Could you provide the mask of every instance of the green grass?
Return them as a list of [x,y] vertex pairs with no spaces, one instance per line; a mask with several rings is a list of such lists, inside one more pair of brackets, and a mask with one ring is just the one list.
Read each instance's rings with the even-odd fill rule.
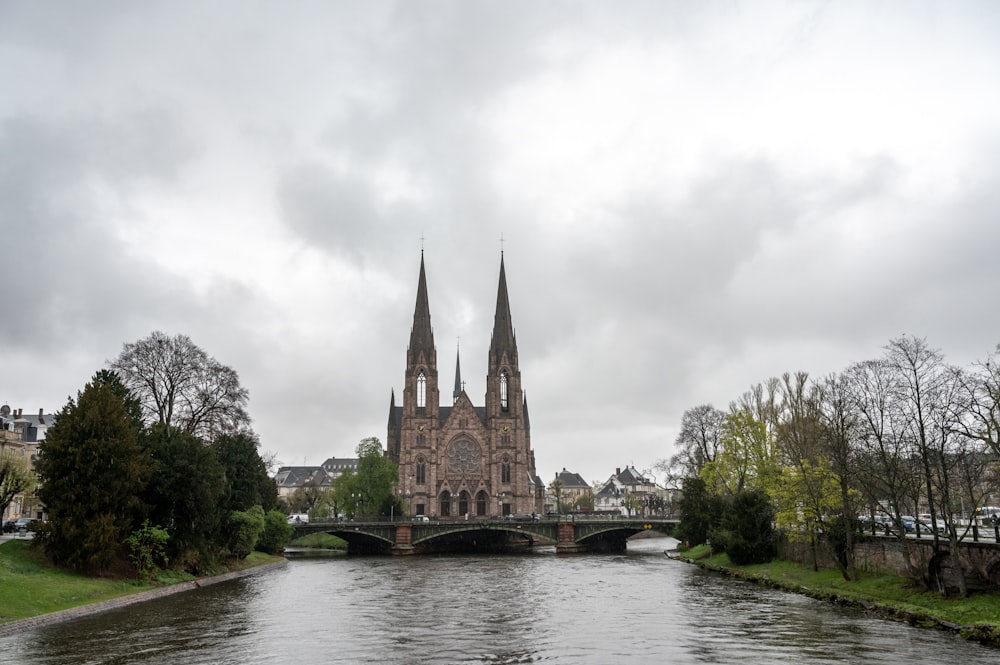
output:
[[30,542],[11,540],[0,545],[0,623],[4,623],[90,603],[102,601],[153,588],[152,584],[141,584],[133,580],[118,580],[84,576],[48,565],[39,551],[30,547]]
[[[190,574],[171,570],[161,571],[154,582],[140,582],[130,579],[116,579],[83,575],[49,565],[38,549],[30,547],[30,541],[11,540],[0,544],[0,624],[119,597],[194,579]],[[211,572],[215,574],[254,567],[281,560],[283,558],[255,552],[243,560],[229,563]]]
[[740,577],[804,593],[816,598],[839,601],[843,599],[861,604],[873,604],[885,616],[901,619],[917,625],[938,625],[942,622],[964,627],[961,632],[968,637],[993,644],[1000,644],[1000,598],[996,594],[978,593],[966,598],[946,598],[935,592],[924,590],[906,578],[887,575],[876,575],[859,571],[859,580],[848,582],[836,569],[822,569],[814,572],[810,566],[787,561],[776,560],[769,563],[745,566],[734,566],[725,554],[711,556],[708,548],[694,548],[686,554],[689,558],[697,559],[707,567],[724,570]]
[[326,533],[316,533],[294,540],[288,544],[293,547],[346,550],[348,545],[347,542],[340,538]]

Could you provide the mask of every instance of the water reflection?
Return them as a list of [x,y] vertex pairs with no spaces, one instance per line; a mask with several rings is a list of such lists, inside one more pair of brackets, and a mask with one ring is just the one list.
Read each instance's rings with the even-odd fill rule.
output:
[[381,665],[420,663],[756,663],[904,663],[961,660],[964,665],[995,662],[998,653],[948,635],[869,618],[860,613],[711,574],[663,557],[664,540],[630,542],[628,554],[561,557],[550,550],[523,556],[454,556],[296,560],[279,570],[0,641],[0,663],[50,664],[211,663],[377,663]]

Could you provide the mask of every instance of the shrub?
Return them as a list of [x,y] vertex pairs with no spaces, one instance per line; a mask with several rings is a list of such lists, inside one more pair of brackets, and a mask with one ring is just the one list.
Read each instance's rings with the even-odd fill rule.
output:
[[278,510],[271,510],[265,514],[263,531],[257,541],[256,549],[269,554],[275,554],[281,551],[285,544],[291,536],[293,529],[292,525],[288,524],[286,515]]
[[133,532],[128,538],[129,558],[135,568],[140,579],[151,579],[159,568],[167,564],[166,546],[169,540],[169,535],[167,531],[157,526],[152,526],[147,519],[141,528]]
[[230,525],[231,529],[230,540],[230,550],[233,555],[240,559],[246,558],[253,550],[265,526],[265,515],[262,507],[258,505],[244,511],[233,511],[230,516]]

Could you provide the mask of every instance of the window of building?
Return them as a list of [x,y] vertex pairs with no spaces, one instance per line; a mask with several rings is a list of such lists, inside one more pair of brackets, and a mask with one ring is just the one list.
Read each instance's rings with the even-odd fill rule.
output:
[[461,516],[467,514],[469,511],[469,500],[470,498],[469,493],[463,490],[459,495],[458,504],[458,515]]
[[420,370],[417,377],[417,402],[416,406],[421,409],[426,407],[426,376],[423,370]]
[[481,490],[476,494],[476,515],[480,517],[487,515],[488,503],[489,498],[486,492]]
[[425,504],[421,503],[417,503],[415,507],[415,514],[418,515],[424,515],[425,513]]
[[416,485],[417,484],[421,485],[426,484],[426,464],[424,459],[422,456],[417,458],[415,476]]
[[502,371],[500,374],[500,406],[503,411],[508,411],[508,379],[506,371]]
[[506,484],[510,484],[511,473],[510,458],[506,455],[502,458],[501,467],[501,483]]
[[440,495],[440,506],[439,513],[441,517],[449,517],[451,514],[451,494],[446,490]]

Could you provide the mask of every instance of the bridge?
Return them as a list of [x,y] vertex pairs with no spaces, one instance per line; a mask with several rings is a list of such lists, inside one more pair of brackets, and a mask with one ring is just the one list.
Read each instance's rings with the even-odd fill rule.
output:
[[677,519],[653,518],[582,518],[575,515],[527,520],[496,519],[413,521],[409,518],[391,521],[360,521],[316,520],[306,524],[294,525],[294,539],[314,533],[327,533],[340,537],[348,543],[348,554],[373,553],[402,555],[449,552],[490,552],[517,551],[540,545],[554,545],[557,553],[594,552],[624,552],[628,538],[643,531],[657,531],[670,535],[677,524]]

